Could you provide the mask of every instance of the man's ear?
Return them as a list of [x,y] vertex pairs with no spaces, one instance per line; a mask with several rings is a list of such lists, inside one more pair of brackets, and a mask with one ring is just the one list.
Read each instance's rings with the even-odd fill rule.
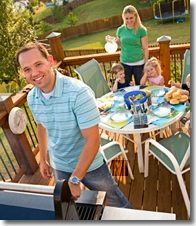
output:
[[50,63],[51,67],[55,66],[54,65],[54,60],[52,55],[50,55],[48,56],[48,60]]

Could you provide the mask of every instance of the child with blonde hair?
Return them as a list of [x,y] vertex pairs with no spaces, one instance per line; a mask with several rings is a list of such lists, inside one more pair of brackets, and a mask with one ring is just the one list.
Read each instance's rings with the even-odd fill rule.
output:
[[190,94],[190,74],[188,74],[186,78],[186,83],[182,84],[183,83],[178,83],[177,81],[177,83],[171,80],[169,80],[168,84],[177,88],[180,88],[183,92],[184,94],[189,96]]
[[157,85],[164,86],[164,78],[161,74],[161,67],[159,61],[156,57],[152,57],[145,63],[144,68],[144,74],[140,81],[140,85],[146,85],[144,84],[148,83],[148,85]]
[[115,92],[119,89],[127,87],[134,84],[132,81],[130,82],[126,79],[125,78],[124,67],[119,63],[114,63],[112,66],[111,71],[114,77],[115,77],[115,81],[113,82],[111,90],[114,92]]
[[[178,83],[177,81],[177,83],[171,80],[169,80],[168,84],[174,87],[181,89],[182,92],[189,97],[188,102],[187,100],[186,105],[190,105],[190,74],[188,74],[186,78],[186,83]],[[180,120],[184,125],[187,121],[188,120],[190,119],[190,109]]]

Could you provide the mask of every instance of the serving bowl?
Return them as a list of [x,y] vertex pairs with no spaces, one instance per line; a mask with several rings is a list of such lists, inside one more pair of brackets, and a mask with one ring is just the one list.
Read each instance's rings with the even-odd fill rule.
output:
[[131,105],[138,104],[143,104],[148,98],[148,97],[144,91],[136,90],[135,91],[131,91],[125,94],[124,97],[124,101],[130,110],[131,106]]

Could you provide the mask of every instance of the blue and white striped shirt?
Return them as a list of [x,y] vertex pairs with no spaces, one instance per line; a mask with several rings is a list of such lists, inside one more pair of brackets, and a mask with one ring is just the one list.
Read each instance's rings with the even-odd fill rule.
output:
[[[42,124],[47,129],[48,137],[48,148],[51,166],[55,169],[67,172],[72,172],[76,166],[85,143],[85,140],[80,130],[88,128],[97,125],[100,121],[99,113],[96,104],[93,92],[88,86],[79,80],[65,76],[56,71],[56,80],[54,89],[51,94],[50,98],[47,101],[43,96],[39,88],[35,87],[29,93],[27,98],[30,109],[37,124]],[[103,164],[103,157],[99,151],[90,167],[87,171],[91,171],[99,167]]]

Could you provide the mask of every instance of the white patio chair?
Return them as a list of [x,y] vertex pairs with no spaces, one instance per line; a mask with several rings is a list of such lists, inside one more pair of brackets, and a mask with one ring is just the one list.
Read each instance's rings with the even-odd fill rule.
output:
[[177,178],[187,210],[189,218],[190,216],[190,201],[186,188],[182,175],[186,172],[190,170],[190,136],[189,136],[183,132],[179,132],[166,138],[161,140],[158,142],[150,138],[145,143],[145,166],[144,177],[147,177],[148,175],[149,156],[152,155],[160,161],[169,171],[177,176]]
[[122,144],[117,141],[110,140],[106,134],[102,133],[101,138],[100,136],[101,147],[100,149],[103,156],[107,164],[108,164],[114,159],[121,155],[126,162],[126,163],[128,170],[130,176],[133,181],[134,179],[134,177],[130,166],[129,161],[126,154],[128,151],[123,148]]

